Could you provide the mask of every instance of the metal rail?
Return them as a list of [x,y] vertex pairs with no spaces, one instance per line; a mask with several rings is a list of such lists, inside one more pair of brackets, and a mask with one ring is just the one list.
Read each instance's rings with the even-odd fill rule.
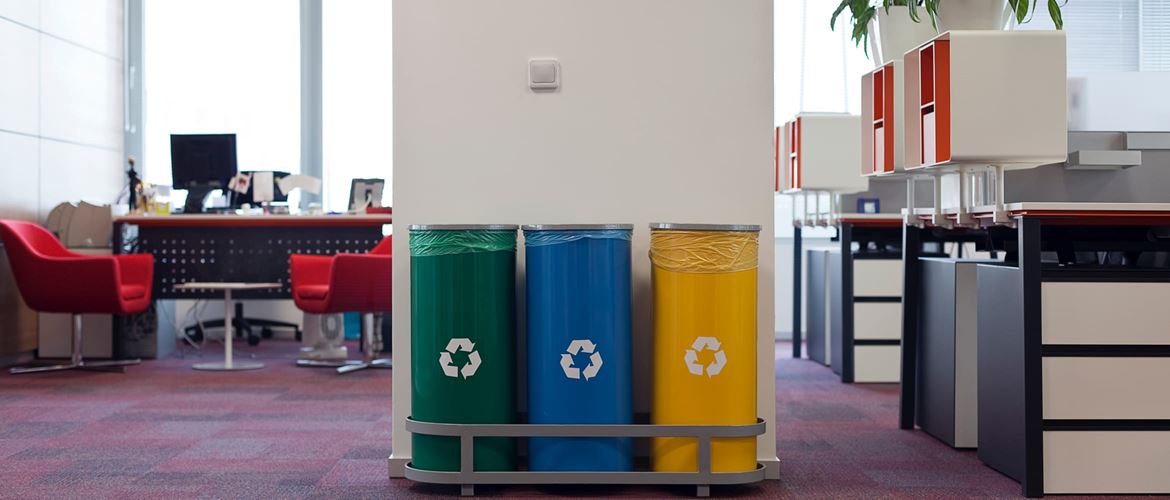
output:
[[[709,497],[711,485],[747,484],[765,479],[765,468],[757,463],[755,470],[740,472],[711,472],[711,438],[755,437],[765,433],[765,422],[759,418],[755,424],[739,425],[565,424],[459,424],[423,422],[407,418],[406,430],[412,433],[460,438],[460,471],[435,471],[416,469],[410,463],[406,466],[405,477],[415,481],[440,484],[460,484],[462,496],[473,496],[475,484],[633,484],[696,485],[696,496]],[[504,471],[478,472],[474,470],[474,442],[476,437],[692,437],[698,440],[698,469],[694,472],[660,472],[646,471],[612,472],[585,471],[563,472]]]

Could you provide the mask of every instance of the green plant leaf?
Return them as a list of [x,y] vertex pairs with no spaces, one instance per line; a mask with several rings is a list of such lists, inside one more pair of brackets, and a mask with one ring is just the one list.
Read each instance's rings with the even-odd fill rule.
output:
[[851,0],[842,0],[833,13],[831,18],[830,25],[831,30],[835,30],[835,24],[838,17],[844,10],[846,8],[850,6]]
[[938,30],[937,22],[938,12],[938,4],[939,0],[925,0],[924,5],[926,9],[931,20],[932,26],[937,33]]
[[1061,8],[1061,4],[1056,0],[1048,0],[1048,9],[1051,19],[1052,19],[1057,30],[1063,30],[1063,21]]
[[1025,23],[1028,11],[1029,0],[1018,0],[1015,13],[1017,23],[1021,24]]

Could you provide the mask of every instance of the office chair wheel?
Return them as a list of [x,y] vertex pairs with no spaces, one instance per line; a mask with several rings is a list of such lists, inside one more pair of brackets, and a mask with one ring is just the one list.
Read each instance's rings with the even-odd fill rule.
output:
[[205,336],[204,329],[200,326],[196,326],[193,331],[190,335],[192,342],[199,343],[203,342]]
[[247,345],[254,347],[259,345],[261,340],[260,336],[249,333],[247,336]]
[[261,338],[266,339],[272,339],[274,336],[274,332],[271,328],[265,327],[261,329]]

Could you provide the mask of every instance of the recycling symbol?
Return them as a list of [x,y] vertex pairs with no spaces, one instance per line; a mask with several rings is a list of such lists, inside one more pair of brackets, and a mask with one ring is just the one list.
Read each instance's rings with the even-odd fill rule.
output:
[[[583,373],[586,380],[596,377],[603,363],[600,353],[596,351],[596,345],[588,339],[571,341],[565,352],[561,354],[561,359],[560,363],[567,378],[572,379],[579,380]],[[574,366],[574,362],[573,357],[583,352],[590,354],[589,358],[590,362],[583,370]]]
[[[694,375],[703,375],[705,369],[708,378],[719,374],[726,364],[727,360],[725,353],[720,348],[720,343],[718,339],[714,337],[700,337],[696,338],[692,345],[692,349],[687,349],[684,360],[690,373]],[[714,351],[714,360],[705,367],[698,363],[698,353],[704,350]]]
[[[439,362],[444,374],[448,377],[457,378],[461,376],[466,380],[475,374],[481,364],[481,358],[479,354],[475,349],[475,345],[469,338],[452,338],[447,345],[445,350],[440,352],[439,358]],[[468,362],[461,367],[458,367],[453,364],[452,354],[459,351],[468,352]]]

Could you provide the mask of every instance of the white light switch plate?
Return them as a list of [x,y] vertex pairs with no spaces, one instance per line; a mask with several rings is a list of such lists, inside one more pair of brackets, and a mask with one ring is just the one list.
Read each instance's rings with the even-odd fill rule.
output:
[[534,90],[553,90],[559,88],[560,80],[560,69],[558,61],[554,59],[531,59],[529,62],[529,80],[530,88]]

